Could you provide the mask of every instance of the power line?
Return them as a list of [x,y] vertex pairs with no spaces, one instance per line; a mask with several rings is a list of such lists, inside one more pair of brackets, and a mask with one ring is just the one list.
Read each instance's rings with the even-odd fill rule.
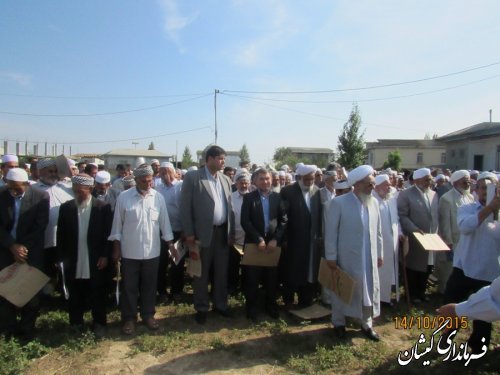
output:
[[391,100],[412,97],[426,95],[450,90],[466,86],[485,81],[496,78],[500,76],[500,74],[492,76],[458,85],[444,88],[416,93],[411,94],[387,97],[366,99],[338,100],[322,100],[318,101],[306,100],[294,100],[274,98],[266,98],[252,97],[232,94],[221,92],[223,95],[243,98],[263,100],[264,101],[284,102],[297,103],[322,104],[344,103],[361,102],[371,102],[378,101]]
[[221,93],[229,92],[230,93],[264,94],[308,94],[329,93],[336,92],[357,91],[390,87],[403,85],[422,82],[457,75],[477,70],[482,69],[500,64],[500,61],[498,61],[493,63],[450,73],[428,77],[419,79],[400,82],[368,86],[354,88],[336,89],[323,90],[309,91],[253,91],[231,90],[221,90]]
[[[163,134],[140,137],[124,139],[116,140],[93,141],[75,142],[62,142],[52,141],[47,143],[53,144],[64,145],[72,145],[93,144],[114,143],[141,140],[164,137],[174,135],[197,131],[205,129],[213,129],[209,126],[204,126],[202,127],[185,130],[168,133]],[[26,141],[27,143],[40,144],[45,143],[48,141]],[[4,141],[13,142],[19,142],[19,140],[8,139],[4,139]]]
[[4,114],[20,116],[45,117],[85,117],[100,116],[120,114],[127,113],[144,111],[156,109],[174,105],[183,103],[195,100],[212,95],[211,93],[196,97],[187,99],[165,104],[155,106],[138,108],[134,109],[119,111],[98,113],[84,114],[47,114],[25,113],[21,113],[4,111],[0,111],[0,114]]
[[58,99],[76,99],[80,100],[85,99],[95,99],[99,100],[116,99],[153,99],[164,98],[177,97],[196,96],[205,95],[205,93],[180,94],[164,95],[138,96],[66,96],[44,95],[18,94],[4,93],[0,93],[0,96],[22,97],[35,98]]

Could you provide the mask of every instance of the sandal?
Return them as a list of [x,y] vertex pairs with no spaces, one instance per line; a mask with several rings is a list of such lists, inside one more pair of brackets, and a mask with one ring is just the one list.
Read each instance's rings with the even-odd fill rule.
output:
[[131,320],[125,322],[122,328],[122,333],[126,335],[133,335],[135,332],[135,321]]
[[150,317],[145,320],[143,320],[143,322],[148,329],[153,330],[158,330],[159,328],[159,324],[157,320],[153,317]]

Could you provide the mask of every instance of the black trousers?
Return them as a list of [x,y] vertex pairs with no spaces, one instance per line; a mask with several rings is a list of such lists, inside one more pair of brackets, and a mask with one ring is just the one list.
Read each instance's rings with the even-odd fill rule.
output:
[[[488,281],[480,280],[470,278],[465,275],[462,269],[454,267],[451,275],[447,282],[445,294],[445,303],[458,303],[464,301],[472,294],[476,292],[483,287],[492,284]],[[471,336],[469,337],[468,344],[474,351],[480,351],[483,344],[481,340],[484,336],[485,340],[484,345],[489,346],[491,336],[492,324],[484,321],[474,320],[473,323],[473,330]]]
[[[15,334],[27,335],[31,334],[34,329],[39,312],[39,306],[40,300],[37,293],[26,305],[21,308],[17,307],[2,297],[0,297],[0,334],[4,334],[8,335]],[[17,320],[17,314],[19,313],[21,318],[19,322]]]
[[266,293],[265,302],[266,309],[273,308],[277,305],[277,296],[278,274],[277,267],[246,266],[245,275],[245,287],[246,305],[247,311],[255,311],[259,303],[258,298],[259,286],[261,279]]
[[308,282],[304,285],[298,286],[294,286],[286,284],[283,285],[283,299],[285,304],[293,303],[295,292],[298,296],[298,305],[301,307],[307,307],[313,304],[314,286],[315,285]]
[[[170,285],[170,294],[179,294],[183,292],[184,286],[184,275],[186,254],[177,265],[173,260],[169,258],[167,242],[161,241],[161,248],[158,272],[157,291],[159,295],[163,295],[167,293],[167,267],[169,267],[168,274],[168,281]],[[173,242],[175,242],[181,237],[181,232],[173,232],[174,236]]]
[[94,324],[106,325],[106,290],[103,277],[101,282],[92,281],[89,279],[74,279],[68,283],[69,298],[68,303],[69,320],[71,325],[82,325],[84,312],[90,308]]
[[231,294],[237,291],[242,286],[243,282],[242,277],[240,277],[240,262],[242,257],[231,245],[229,250],[228,269],[228,279],[227,283],[228,289],[228,293]]
[[409,291],[408,292],[411,298],[414,299],[418,298],[423,300],[425,296],[426,287],[427,285],[427,281],[429,273],[427,272],[416,271],[408,268],[406,268],[408,287]]
[[138,302],[140,302],[140,315],[143,320],[154,316],[155,312],[157,277],[158,273],[159,257],[149,259],[141,260],[122,258],[121,262],[122,282],[123,287],[120,299],[120,304],[122,319],[124,322],[128,320],[136,320],[138,307]]

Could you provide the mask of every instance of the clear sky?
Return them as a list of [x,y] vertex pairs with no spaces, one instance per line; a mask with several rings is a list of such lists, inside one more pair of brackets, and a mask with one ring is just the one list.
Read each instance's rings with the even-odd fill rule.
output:
[[[275,149],[282,146],[336,148],[338,136],[355,102],[359,105],[367,142],[382,138],[423,138],[426,133],[441,135],[488,120],[492,108],[494,121],[500,117],[500,21],[500,1],[425,1],[378,1],[182,0],[87,0],[83,1],[51,0],[4,0],[0,4],[0,139],[71,144],[73,152],[104,152],[118,148],[147,147],[152,140],[157,150],[175,155],[177,143],[179,158],[186,144],[194,153],[214,141],[214,90],[219,90],[217,97],[218,145],[236,152],[246,142],[253,163],[270,162]],[[352,89],[394,84],[403,84],[360,90]],[[412,83],[404,83],[438,76],[446,76]]]

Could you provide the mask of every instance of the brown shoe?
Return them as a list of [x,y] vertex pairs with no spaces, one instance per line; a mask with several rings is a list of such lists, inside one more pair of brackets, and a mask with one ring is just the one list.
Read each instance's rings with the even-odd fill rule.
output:
[[135,322],[134,320],[129,320],[125,322],[122,327],[122,333],[126,335],[133,335],[135,332],[136,327]]
[[154,331],[159,329],[159,324],[157,320],[153,317],[146,318],[148,319],[143,320],[144,325],[149,329]]

